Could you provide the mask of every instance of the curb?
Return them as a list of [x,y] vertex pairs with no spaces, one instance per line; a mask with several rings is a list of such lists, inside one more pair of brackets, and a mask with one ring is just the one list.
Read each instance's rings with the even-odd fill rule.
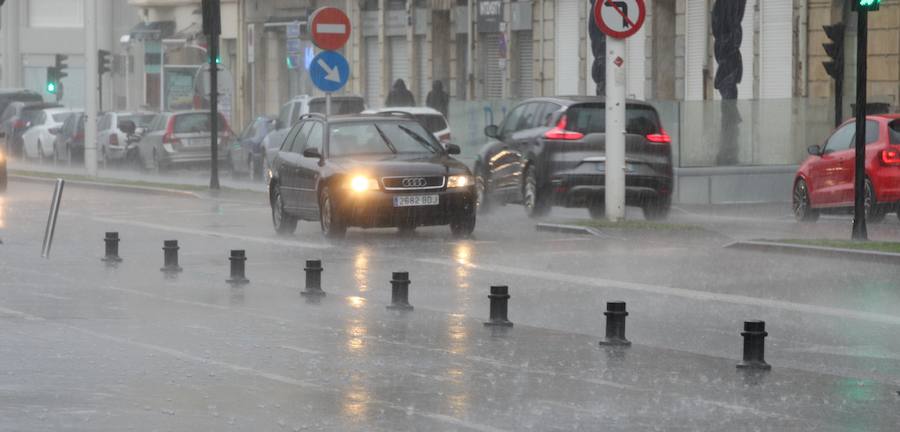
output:
[[[195,192],[135,185],[95,182],[80,180],[69,180],[64,178],[67,184],[93,189],[123,192],[133,192],[151,195],[157,195],[178,197],[185,198],[201,199],[203,197]],[[56,178],[27,176],[9,173],[10,180],[34,183],[56,183]]]
[[725,248],[761,251],[770,251],[810,256],[809,255],[834,258],[846,258],[869,262],[878,262],[892,264],[900,264],[900,253],[882,252],[875,251],[803,245],[775,242],[764,241],[737,241],[722,246]]
[[536,230],[540,232],[551,232],[586,235],[590,235],[600,237],[604,236],[601,232],[593,228],[573,225],[546,223],[538,223],[536,226]]

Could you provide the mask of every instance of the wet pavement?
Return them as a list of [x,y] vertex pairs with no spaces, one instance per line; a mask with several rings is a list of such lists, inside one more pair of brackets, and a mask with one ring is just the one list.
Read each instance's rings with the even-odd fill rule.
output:
[[[602,238],[537,232],[518,206],[507,206],[480,220],[473,240],[453,240],[446,227],[425,228],[403,238],[392,230],[353,230],[340,243],[322,240],[315,223],[301,223],[297,235],[286,238],[273,235],[265,201],[163,197],[67,187],[50,260],[38,258],[52,185],[15,182],[0,200],[0,320],[6,329],[0,338],[0,430],[738,430],[896,430],[900,422],[900,308],[900,266],[721,249],[734,238],[837,236],[847,227],[847,218],[828,218],[812,227],[798,227],[777,207],[735,212],[682,209],[672,220],[701,224],[710,230],[665,230],[658,232],[604,230]],[[762,375],[739,371],[742,321],[752,319],[767,321],[766,359],[774,369]],[[628,303],[627,337],[634,343],[629,349],[602,348],[605,303],[617,299]],[[504,331],[485,327],[490,285],[510,285],[509,317],[516,325]],[[325,297],[315,304],[303,299],[303,262],[309,258],[323,260]],[[412,313],[387,311],[393,271],[410,271]],[[249,284],[237,289],[227,285],[229,249],[246,249]],[[163,240],[179,239],[182,273],[171,279],[161,274]],[[102,263],[104,231],[119,231],[122,263],[111,269]],[[886,237],[899,234],[900,223],[893,217],[875,229]],[[554,211],[552,220],[586,217],[586,211]]]

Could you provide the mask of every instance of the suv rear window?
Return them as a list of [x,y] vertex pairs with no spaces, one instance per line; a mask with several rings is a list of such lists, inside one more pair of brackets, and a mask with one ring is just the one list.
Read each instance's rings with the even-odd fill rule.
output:
[[[584,134],[605,132],[605,104],[599,103],[597,104],[582,104],[570,106],[566,111],[567,119],[566,129]],[[630,105],[626,106],[626,133],[641,135],[655,134],[660,132],[659,120],[656,112],[652,107]]]
[[447,128],[447,124],[442,115],[426,114],[421,114],[419,115],[415,115],[415,117],[425,128],[428,132],[432,133],[436,133]]
[[[191,113],[189,114],[185,114],[177,115],[174,122],[173,133],[177,134],[211,132],[210,122],[211,123],[210,115],[206,113]],[[221,132],[226,130],[226,124],[224,119],[220,114],[218,124],[218,130]]]
[[890,144],[900,144],[900,119],[896,119],[889,123],[888,127]]
[[[361,98],[332,98],[332,115],[349,114],[356,114],[360,113],[365,109],[364,102]],[[310,101],[309,104],[309,113],[325,114],[326,102],[324,98],[318,98]]]

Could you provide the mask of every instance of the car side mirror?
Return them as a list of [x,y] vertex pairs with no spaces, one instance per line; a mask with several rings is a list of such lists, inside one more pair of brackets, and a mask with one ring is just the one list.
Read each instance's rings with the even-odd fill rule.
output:
[[495,125],[490,125],[485,127],[484,133],[487,137],[494,138],[499,138],[499,128]]
[[129,120],[123,120],[118,123],[118,129],[127,134],[128,135],[134,135],[136,131],[136,125],[133,121]]
[[812,145],[807,148],[807,150],[808,154],[817,156],[821,156],[822,154],[822,150],[820,146],[818,145]]
[[308,158],[312,158],[321,159],[322,157],[320,152],[315,148],[306,148],[308,149],[304,149],[303,153],[302,153],[304,157]]
[[452,155],[458,155],[461,153],[461,149],[458,145],[449,143],[445,144],[447,154]]

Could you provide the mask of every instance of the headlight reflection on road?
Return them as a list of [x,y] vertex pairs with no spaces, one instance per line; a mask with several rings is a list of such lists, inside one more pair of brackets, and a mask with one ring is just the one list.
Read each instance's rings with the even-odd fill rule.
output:
[[368,423],[368,405],[372,399],[369,391],[365,386],[367,377],[358,372],[354,372],[350,378],[350,384],[349,388],[345,389],[342,396],[342,412],[349,420],[355,423]]
[[354,263],[354,277],[360,292],[366,292],[368,288],[369,257],[370,253],[369,249],[365,247],[359,247],[356,252]]
[[1,196],[0,197],[0,228],[4,228],[5,226],[5,198]]

